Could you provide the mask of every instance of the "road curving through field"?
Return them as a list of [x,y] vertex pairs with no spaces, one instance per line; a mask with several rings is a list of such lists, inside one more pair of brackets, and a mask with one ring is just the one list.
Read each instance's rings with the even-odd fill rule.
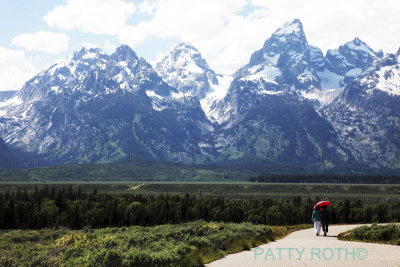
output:
[[361,225],[342,225],[340,226],[330,226],[328,236],[315,236],[313,229],[307,229],[294,232],[283,239],[265,244],[251,250],[229,255],[222,259],[218,260],[206,265],[210,267],[228,267],[238,266],[242,267],[271,266],[319,266],[353,266],[400,267],[400,246],[370,243],[341,241],[336,238],[338,234],[352,229]]

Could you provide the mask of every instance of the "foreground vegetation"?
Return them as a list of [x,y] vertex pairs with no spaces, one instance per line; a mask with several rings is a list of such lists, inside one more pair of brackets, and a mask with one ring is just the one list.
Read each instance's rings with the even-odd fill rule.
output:
[[281,237],[294,230],[309,227],[305,225],[287,228],[283,227],[271,227],[262,225],[244,224],[233,224],[198,221],[175,225],[163,225],[152,227],[143,227],[139,226],[116,228],[73,230],[62,229],[54,230],[49,229],[22,231],[21,230],[3,231],[0,235],[0,266],[6,266],[198,266],[223,257],[228,254],[248,249]]
[[353,229],[350,231],[339,234],[338,239],[342,240],[351,241],[357,241],[368,242],[389,244],[396,245],[400,246],[400,225],[398,224],[380,225],[374,224],[371,226],[363,226]]
[[[279,225],[291,225],[309,223],[311,218],[312,208],[320,199],[303,198],[299,197],[273,198],[238,198],[219,196],[204,196],[197,194],[168,195],[115,194],[99,193],[95,190],[90,193],[85,192],[79,187],[75,190],[71,185],[66,187],[45,186],[32,192],[22,191],[0,193],[0,229],[35,229],[61,226],[76,229],[88,226],[93,227],[116,227],[136,225],[146,226],[173,223],[182,223],[202,219],[208,221],[232,222],[236,223],[249,222],[256,224]],[[400,222],[400,199],[393,199],[370,203],[358,200],[338,200],[329,208],[331,223],[359,223],[382,222]]]
[[[396,222],[400,221],[400,200],[398,196],[400,191],[398,185],[332,185],[310,184],[269,184],[241,183],[235,184],[201,183],[174,183],[80,183],[76,185],[49,184],[3,183],[0,187],[0,230],[0,266],[198,266],[223,257],[228,254],[251,248],[274,239],[282,237],[291,231],[311,227],[310,222],[312,208],[321,198],[316,195],[327,192],[336,198],[329,210],[331,223],[351,223]],[[370,235],[367,230],[363,228],[356,235],[378,240],[389,237],[388,243],[399,242],[399,229],[380,230],[375,228]],[[305,192],[314,192],[315,196],[300,195]],[[342,238],[353,238],[350,232]],[[357,199],[360,195],[364,196],[363,200]],[[352,197],[343,198],[345,194]]]

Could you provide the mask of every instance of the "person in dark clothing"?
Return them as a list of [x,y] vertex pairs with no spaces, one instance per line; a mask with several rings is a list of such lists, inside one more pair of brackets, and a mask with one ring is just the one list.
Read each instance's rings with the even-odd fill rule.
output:
[[329,217],[329,213],[326,205],[323,205],[322,208],[321,215],[321,219],[322,229],[324,233],[324,236],[326,236],[328,231]]

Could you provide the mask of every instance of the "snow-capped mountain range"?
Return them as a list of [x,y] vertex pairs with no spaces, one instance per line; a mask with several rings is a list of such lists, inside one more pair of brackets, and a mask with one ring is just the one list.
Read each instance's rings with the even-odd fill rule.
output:
[[399,53],[395,55],[375,51],[358,38],[324,54],[318,47],[308,44],[302,23],[297,19],[287,23],[273,33],[265,42],[262,48],[251,55],[249,63],[230,75],[218,73],[209,65],[196,48],[187,43],[177,44],[154,68],[128,46],[122,45],[110,56],[98,49],[83,49],[35,76],[11,97],[7,95],[0,102],[0,135],[8,145],[38,155],[50,163],[76,163],[110,161],[134,158],[191,163],[248,162],[279,162],[295,164],[311,169],[326,170],[352,165],[360,165],[381,168],[400,168],[400,111],[397,105],[400,95]]

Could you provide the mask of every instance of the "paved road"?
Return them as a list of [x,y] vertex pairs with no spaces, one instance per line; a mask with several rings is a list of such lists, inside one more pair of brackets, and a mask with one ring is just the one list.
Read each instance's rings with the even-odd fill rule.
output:
[[206,265],[212,267],[221,267],[246,266],[250,267],[263,266],[353,266],[367,266],[388,267],[393,266],[400,267],[400,246],[344,241],[339,241],[336,237],[339,233],[347,231],[361,225],[345,225],[341,226],[330,226],[328,236],[315,236],[313,229],[308,229],[295,232],[280,240],[254,248],[250,251],[246,251],[235,254],[231,254],[224,258]]

